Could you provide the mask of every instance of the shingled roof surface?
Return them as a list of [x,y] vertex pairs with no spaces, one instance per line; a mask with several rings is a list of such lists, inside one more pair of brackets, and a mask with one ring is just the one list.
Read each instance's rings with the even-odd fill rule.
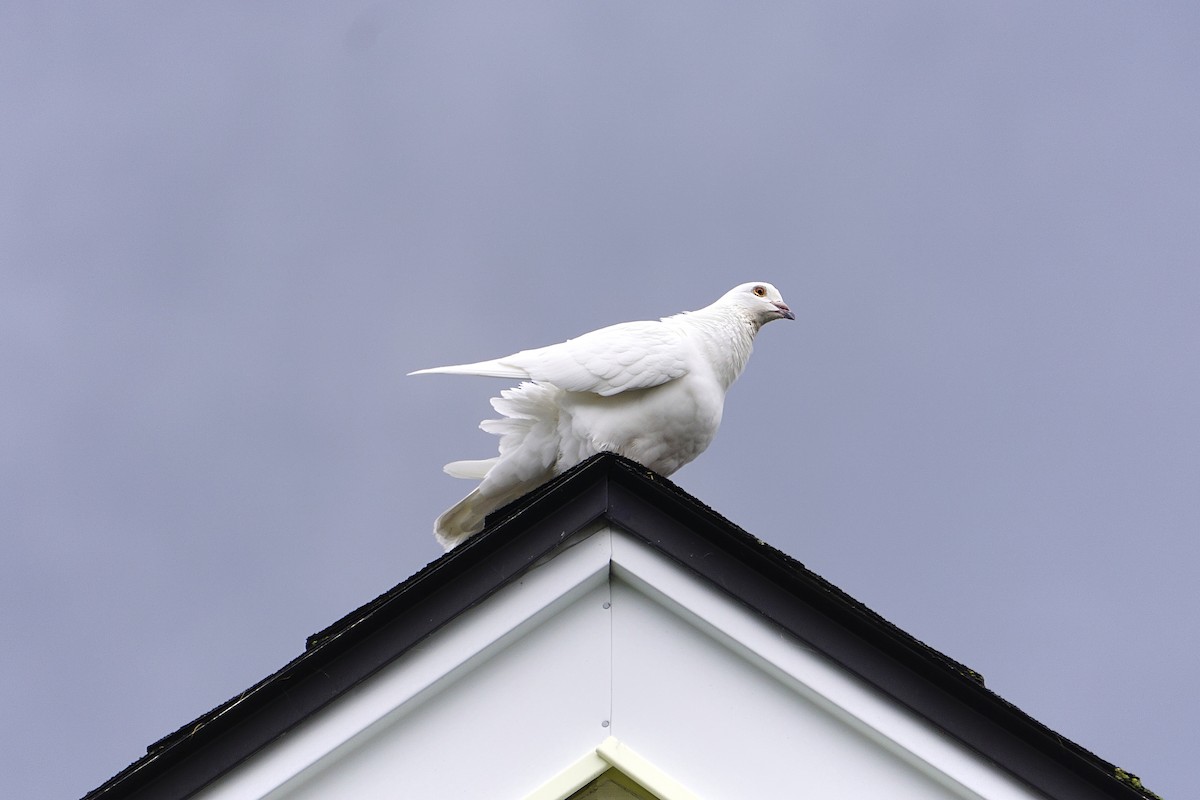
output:
[[1059,735],[986,688],[981,675],[912,637],[782,552],[742,530],[665,479],[628,460],[602,453],[491,516],[484,532],[307,640],[305,651],[274,674],[150,746],[146,755],[84,797],[84,800],[189,797],[394,660],[467,609],[481,603],[588,524],[601,517],[716,586],[1048,796],[1056,798],[1158,798],[1135,777]]

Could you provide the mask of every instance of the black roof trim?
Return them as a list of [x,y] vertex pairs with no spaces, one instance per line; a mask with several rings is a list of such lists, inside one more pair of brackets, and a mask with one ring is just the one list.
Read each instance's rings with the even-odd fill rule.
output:
[[743,531],[665,479],[628,460],[602,453],[489,517],[486,531],[309,639],[304,653],[260,683],[149,747],[147,755],[87,795],[84,800],[184,798],[194,794],[423,640],[462,612],[482,602],[590,522],[602,517],[659,551],[850,670],[1046,795],[1065,800],[1100,798],[1155,798],[1136,779],[1059,735],[985,688],[976,673],[905,633],[793,559]]

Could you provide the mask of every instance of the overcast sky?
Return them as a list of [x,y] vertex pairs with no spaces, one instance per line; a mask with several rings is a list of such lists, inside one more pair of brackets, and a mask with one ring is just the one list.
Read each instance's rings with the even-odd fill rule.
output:
[[712,448],[674,477],[682,487],[929,644],[979,671],[1002,697],[1175,800],[1197,796],[1200,629],[1200,7],[1193,3],[1027,2],[785,3],[604,2],[76,3],[11,1],[0,6],[0,630],[0,766],[12,798],[78,797],[141,755],[148,744],[260,680],[302,651],[305,638],[437,558],[431,520],[470,487],[440,473],[444,461],[489,456],[496,440],[475,429],[499,380],[403,375],[415,368],[494,357],[617,322],[701,307],[743,280],[773,281],[799,318],[765,328]]

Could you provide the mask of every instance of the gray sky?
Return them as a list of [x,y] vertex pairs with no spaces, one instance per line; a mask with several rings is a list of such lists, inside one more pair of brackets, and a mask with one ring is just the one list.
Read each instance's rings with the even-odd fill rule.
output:
[[0,512],[5,556],[0,562],[0,766],[14,798],[80,796],[138,757],[151,742],[254,683],[303,650],[303,639],[437,557],[431,520],[470,487],[439,472],[444,461],[490,455],[496,440],[474,428],[502,381],[403,374],[558,341],[601,325],[697,308],[747,279],[775,282],[799,318],[765,328],[710,450],[674,477],[683,488],[841,587],[911,633],[985,674],[989,686],[1052,728],[1138,775],[1166,798],[1197,796],[1200,515],[1200,8],[1190,3],[358,3],[190,4],[9,2],[0,9]]

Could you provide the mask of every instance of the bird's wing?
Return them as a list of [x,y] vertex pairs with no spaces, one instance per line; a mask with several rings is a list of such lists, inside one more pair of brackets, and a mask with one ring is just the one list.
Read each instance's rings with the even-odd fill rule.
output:
[[653,387],[681,377],[689,371],[686,349],[681,332],[657,320],[623,323],[596,330],[559,344],[523,351],[495,360],[423,370],[411,374],[434,373],[465,374],[542,381],[572,392],[591,392],[606,396],[626,391]]

